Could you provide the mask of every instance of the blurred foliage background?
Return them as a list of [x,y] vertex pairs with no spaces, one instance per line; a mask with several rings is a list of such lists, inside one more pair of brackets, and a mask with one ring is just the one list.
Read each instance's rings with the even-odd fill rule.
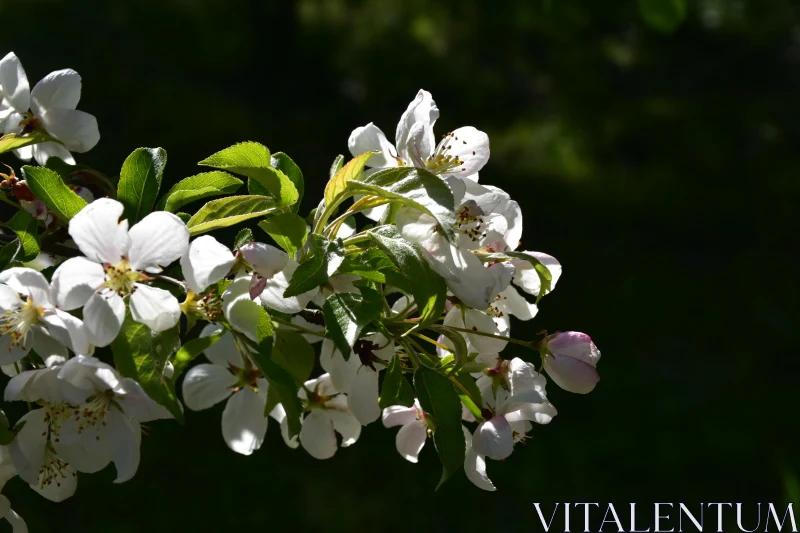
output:
[[[561,414],[504,463],[489,462],[489,473],[500,491],[489,495],[476,489],[461,475],[434,493],[440,469],[430,442],[417,466],[406,462],[394,450],[394,431],[370,425],[357,444],[323,463],[285,447],[274,424],[263,449],[247,458],[226,449],[219,430],[221,407],[187,416],[187,426],[153,422],[143,442],[141,469],[132,482],[112,487],[113,469],[81,477],[77,496],[61,504],[46,502],[15,478],[4,490],[34,532],[64,527],[89,532],[280,530],[430,530],[493,531],[540,530],[532,502],[781,502],[797,498],[797,380],[800,370],[793,331],[798,321],[796,208],[800,194],[800,6],[788,0],[699,0],[689,5],[684,22],[655,12],[643,18],[636,1],[504,1],[342,0],[289,2],[170,0],[108,1],[0,0],[0,53],[15,50],[33,83],[54,69],[73,67],[85,80],[80,108],[98,116],[102,137],[99,146],[77,160],[116,175],[126,155],[139,146],[164,146],[170,155],[164,179],[171,183],[198,172],[195,162],[237,141],[254,140],[288,153],[306,173],[305,212],[316,205],[332,158],[344,152],[350,130],[373,120],[392,137],[399,116],[420,87],[431,91],[442,113],[437,133],[472,124],[490,135],[493,155],[480,180],[504,188],[523,205],[525,224],[522,248],[551,252],[563,262],[566,274],[533,322],[516,324],[515,335],[533,339],[541,329],[588,331],[602,350],[600,386],[588,397],[574,396],[551,385],[548,393]],[[504,355],[531,357],[511,346]]]

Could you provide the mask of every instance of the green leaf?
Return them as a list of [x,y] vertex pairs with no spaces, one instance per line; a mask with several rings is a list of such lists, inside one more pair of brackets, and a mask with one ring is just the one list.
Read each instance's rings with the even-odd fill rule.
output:
[[292,206],[292,212],[298,213],[300,207],[300,203],[304,195],[304,180],[302,172],[292,159],[286,154],[282,152],[272,153],[271,160],[271,166],[276,169],[284,173],[291,181],[294,185],[298,193],[298,198]]
[[335,158],[330,167],[329,174],[329,179],[332,179],[342,168],[344,164],[344,156],[340,154]]
[[61,144],[61,142],[42,132],[37,132],[27,135],[11,134],[0,136],[0,154],[31,145],[46,142],[55,142]]
[[268,415],[275,403],[270,406],[269,396],[276,397],[286,410],[290,438],[299,433],[303,408],[298,396],[299,386],[290,372],[283,368],[272,359],[273,352],[272,339],[272,328],[270,316],[262,307],[258,325],[258,335],[259,341],[251,353],[253,361],[269,383],[268,400],[264,416]]
[[244,182],[234,176],[222,171],[213,171],[195,175],[184,179],[175,184],[162,198],[158,204],[157,209],[175,213],[181,207],[194,201],[208,197],[235,193]]
[[394,226],[382,226],[369,231],[369,235],[373,241],[399,268],[400,273],[407,279],[415,302],[419,308],[420,322],[419,328],[423,328],[439,319],[444,309],[447,288],[443,278],[434,272],[426,261],[418,244],[408,242],[401,237]]
[[276,333],[276,338],[272,353],[272,360],[291,374],[298,385],[303,384],[309,377],[315,365],[315,353],[313,348],[309,342],[298,332],[279,329]]
[[343,261],[344,255],[342,247],[339,242],[326,240],[323,236],[314,233],[308,235],[309,255],[304,262],[300,264],[294,272],[287,288],[284,292],[284,298],[298,295],[313,289],[326,282],[330,276],[336,271]]
[[466,373],[460,373],[454,376],[466,391],[456,388],[457,393],[462,403],[478,421],[483,421],[483,416],[481,410],[481,406],[474,401],[482,402],[482,397],[480,391],[477,386],[475,379]]
[[162,148],[137,148],[125,160],[122,167],[117,192],[117,199],[124,205],[124,216],[132,226],[149,213],[155,204],[161,185],[162,178],[167,159],[167,152]]
[[665,33],[671,33],[677,29],[686,18],[687,8],[685,0],[638,0],[638,8],[641,16],[647,25],[656,30]]
[[289,206],[295,204],[299,198],[299,193],[294,183],[283,171],[272,167],[270,153],[267,147],[255,142],[243,142],[225,149],[200,162],[199,164],[224,170],[243,175],[256,182],[267,190],[275,199],[279,206]]
[[234,241],[234,252],[246,244],[254,241],[254,237],[251,228],[243,228],[238,232]]
[[467,362],[469,353],[465,339],[463,335],[451,329],[431,324],[427,326],[427,328],[440,334],[445,336],[450,341],[453,346],[454,365],[450,373],[451,375],[459,371],[464,365]]
[[461,401],[453,384],[445,376],[434,370],[422,366],[417,369],[414,375],[414,385],[421,407],[434,424],[433,440],[443,466],[443,473],[438,485],[437,489],[463,465],[466,451],[466,443],[461,422]]
[[456,222],[454,199],[450,188],[443,179],[423,169],[402,167],[382,170],[363,179],[350,181],[347,185],[348,190],[353,193],[364,193],[392,200],[398,204],[414,207],[432,216],[437,221],[441,231],[451,242],[454,238],[453,228]]
[[146,326],[133,320],[128,312],[120,332],[111,345],[115,364],[119,372],[124,376],[137,380],[150,398],[167,408],[179,422],[183,423],[183,411],[175,393],[174,382],[165,378],[163,374],[164,365],[173,353],[179,341],[178,326],[165,331],[156,333]]
[[395,354],[384,376],[379,399],[379,406],[382,409],[395,405],[402,405],[410,408],[414,403],[414,393],[407,379],[403,376],[401,360],[398,354]]
[[12,241],[4,245],[0,250],[0,271],[6,269],[14,260],[19,250],[21,249],[20,240],[17,238]]
[[358,179],[362,174],[367,161],[373,156],[377,154],[377,151],[370,151],[355,157],[335,173],[326,186],[324,194],[327,209],[332,209],[335,205],[341,194],[343,194],[347,188],[347,183],[352,180]]
[[60,175],[54,171],[43,167],[23,166],[22,169],[29,187],[35,196],[39,199],[63,222],[67,222],[88,204],[66,185]]
[[11,429],[7,418],[4,412],[0,409],[0,445],[5,446],[11,443],[17,434]]
[[537,296],[536,303],[538,304],[541,298],[551,291],[552,275],[547,267],[539,259],[532,255],[523,252],[507,251],[509,252],[487,253],[474,253],[482,262],[502,262],[512,260],[521,260],[530,262],[534,268],[540,280],[541,287]]
[[208,348],[213,345],[221,339],[225,332],[224,331],[204,337],[196,338],[184,343],[174,356],[173,361],[174,371],[172,381],[176,382],[178,378],[186,368],[189,363]]
[[345,360],[349,359],[351,350],[363,328],[372,321],[378,318],[383,308],[382,297],[377,291],[367,288],[361,288],[361,294],[351,293],[335,293],[328,297],[323,306],[323,312],[325,320],[325,332],[327,337],[334,341]]
[[32,261],[40,254],[40,246],[38,240],[38,225],[36,219],[26,211],[20,209],[8,222],[8,227],[16,233],[20,243],[20,252],[15,259],[22,262]]
[[179,212],[174,214],[185,223],[188,223],[192,216],[191,214],[183,212]]
[[190,231],[190,235],[194,236],[212,230],[231,226],[252,218],[263,216],[278,210],[273,199],[265,196],[254,196],[232,196],[211,201],[206,204],[186,223]]
[[308,232],[306,223],[304,219],[295,213],[283,213],[259,222],[258,226],[272,237],[279,246],[292,256],[303,246],[306,240]]

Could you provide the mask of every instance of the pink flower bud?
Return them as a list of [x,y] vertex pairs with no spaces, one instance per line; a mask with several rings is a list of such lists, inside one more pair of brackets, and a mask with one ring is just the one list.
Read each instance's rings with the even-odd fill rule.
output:
[[596,365],[601,355],[599,351],[588,335],[578,332],[562,332],[552,336],[546,340],[547,354],[544,359],[544,368],[552,380],[563,389],[571,392],[583,394],[591,392],[600,379],[596,369]]

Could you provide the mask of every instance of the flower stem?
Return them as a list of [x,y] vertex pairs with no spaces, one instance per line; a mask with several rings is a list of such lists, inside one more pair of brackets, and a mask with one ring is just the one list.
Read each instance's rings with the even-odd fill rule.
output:
[[443,327],[456,331],[471,334],[503,340],[520,345],[524,346],[530,349],[534,349],[530,341],[526,341],[489,333],[483,332],[482,331],[456,327],[454,326],[443,325],[439,327]]
[[285,321],[271,315],[271,319],[281,325],[296,329],[304,333],[321,337],[325,338],[326,337],[324,333],[319,332],[311,330],[302,326],[297,325],[293,323]]

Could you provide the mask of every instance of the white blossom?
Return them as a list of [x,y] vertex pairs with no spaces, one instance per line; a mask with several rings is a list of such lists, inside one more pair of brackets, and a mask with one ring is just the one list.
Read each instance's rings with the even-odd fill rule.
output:
[[143,283],[151,278],[148,274],[158,273],[166,266],[182,256],[188,248],[189,233],[185,224],[174,214],[161,211],[151,213],[129,229],[127,220],[120,221],[123,211],[123,205],[115,200],[104,198],[91,203],[70,220],[69,233],[85,257],[70,258],[59,266],[53,276],[53,291],[57,304],[67,311],[83,306],[84,321],[91,343],[96,346],[106,346],[116,338],[125,316],[125,298],[129,298],[131,317],[156,332],[172,328],[178,322],[181,312],[177,299],[169,292]]
[[20,148],[14,151],[19,158],[27,161],[33,158],[42,166],[52,156],[58,157],[70,164],[76,164],[70,152],[84,153],[92,149],[100,139],[97,122],[93,115],[76,109],[81,96],[81,77],[73,69],[64,69],[50,73],[30,90],[27,76],[18,58],[10,52],[0,63],[0,85],[3,99],[0,105],[0,119],[4,118],[3,131],[7,134],[19,134],[41,129],[60,142],[45,142]]
[[335,454],[338,447],[336,433],[341,434],[341,447],[348,447],[357,441],[361,432],[361,424],[348,409],[346,394],[340,392],[334,388],[330,375],[326,373],[315,379],[306,381],[303,388],[299,392],[299,396],[303,401],[308,414],[303,418],[301,431],[299,437],[301,445],[313,457],[320,459],[326,459],[331,457]]
[[387,407],[383,410],[382,417],[383,425],[387,428],[401,426],[396,436],[396,447],[401,456],[409,462],[417,463],[419,454],[426,441],[429,428],[427,416],[421,407],[419,401],[415,398],[413,407],[408,407],[400,405]]

